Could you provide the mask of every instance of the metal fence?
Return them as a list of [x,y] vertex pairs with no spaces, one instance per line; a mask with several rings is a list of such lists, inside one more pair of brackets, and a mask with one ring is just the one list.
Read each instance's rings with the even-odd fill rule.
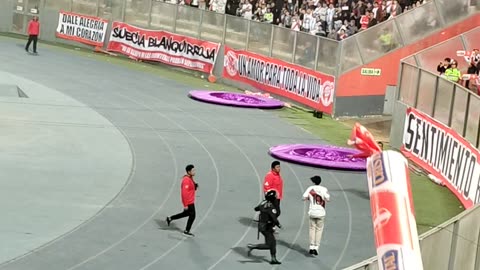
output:
[[431,72],[407,63],[402,62],[401,67],[398,91],[398,100],[427,114],[456,131],[478,149],[480,145],[480,97],[475,93],[458,84],[449,81]]
[[[405,45],[410,44],[443,28],[447,25],[463,19],[478,11],[478,1],[464,0],[432,0],[421,6],[359,33],[340,42],[322,37],[292,30],[274,25],[248,20],[238,17],[213,12],[191,7],[172,4],[157,0],[13,0],[14,23],[12,31],[20,32],[24,31],[27,20],[33,15],[30,10],[35,7],[52,11],[65,10],[100,17],[112,20],[119,20],[144,28],[165,30],[210,41],[223,43],[236,49],[243,49],[296,64],[328,74],[336,76],[381,57],[387,53]],[[22,6],[25,10],[18,10],[18,6]],[[385,42],[386,37],[390,42]]]
[[[473,270],[480,269],[480,259],[479,236],[480,224],[478,220],[480,217],[480,206],[476,206],[471,209],[465,211],[448,221],[434,228],[430,231],[425,233],[419,237],[424,269],[429,270]],[[344,269],[345,270],[378,270],[378,263],[375,257]]]

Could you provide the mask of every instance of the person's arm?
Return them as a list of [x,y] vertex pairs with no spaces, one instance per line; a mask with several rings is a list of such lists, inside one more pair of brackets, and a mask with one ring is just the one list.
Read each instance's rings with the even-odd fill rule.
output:
[[273,209],[270,209],[269,214],[273,221],[274,225],[275,225],[280,228],[282,227],[279,222],[275,212],[273,212],[277,210]]
[[28,24],[27,29],[27,34],[30,35],[32,26],[32,22],[31,20]]
[[261,206],[265,203],[263,201],[255,207],[254,208],[255,211],[260,211],[261,210]]
[[324,200],[328,202],[330,201],[330,195],[328,191],[329,190],[325,188],[324,196]]
[[304,193],[302,197],[303,200],[305,201],[309,199],[309,196],[310,188],[307,188]]
[[275,190],[278,196],[278,190],[277,183],[275,183],[275,177],[270,173],[269,173],[265,176],[264,185],[264,193],[265,193],[270,190]]
[[191,196],[190,192],[194,187],[190,181],[186,181],[185,178],[183,181],[182,179],[181,192],[182,202],[185,208],[186,207],[188,206],[189,197]]

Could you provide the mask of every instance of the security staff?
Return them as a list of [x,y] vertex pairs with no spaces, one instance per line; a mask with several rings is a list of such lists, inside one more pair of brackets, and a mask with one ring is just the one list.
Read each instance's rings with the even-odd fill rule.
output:
[[281,228],[281,226],[277,218],[277,211],[273,203],[277,199],[276,192],[277,191],[271,190],[265,194],[265,200],[255,207],[254,210],[260,212],[258,226],[258,231],[263,234],[265,240],[265,244],[247,244],[249,257],[253,249],[266,250],[270,250],[271,258],[270,264],[282,264],[276,258],[276,240],[274,236],[274,226]]

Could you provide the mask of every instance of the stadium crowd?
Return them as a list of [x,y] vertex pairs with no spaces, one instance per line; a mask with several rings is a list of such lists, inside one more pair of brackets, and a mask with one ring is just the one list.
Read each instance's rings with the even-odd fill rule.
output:
[[338,40],[342,40],[359,32],[421,5],[432,0],[170,0],[171,3],[190,6],[241,17],[251,20],[273,24],[299,31],[307,32],[311,34]]
[[466,72],[462,72],[459,67],[459,64],[457,60],[449,57],[447,57],[437,65],[437,71],[440,75],[453,82],[460,84],[473,91],[480,95],[480,81],[479,77],[480,73],[480,51],[477,49],[475,49],[471,52],[465,52],[464,58],[466,62],[467,66]]

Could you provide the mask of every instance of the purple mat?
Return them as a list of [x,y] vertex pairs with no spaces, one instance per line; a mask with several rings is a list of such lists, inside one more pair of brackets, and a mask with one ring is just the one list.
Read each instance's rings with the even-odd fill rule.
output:
[[189,92],[189,96],[194,99],[211,103],[233,106],[242,107],[257,108],[272,109],[281,108],[285,105],[283,102],[273,99],[266,98],[238,93],[227,92],[213,91],[194,90]]
[[286,145],[280,145],[269,148],[269,153],[273,156],[277,158],[298,163],[305,165],[342,169],[355,170],[366,170],[366,159],[362,158],[352,158],[347,156],[360,153],[361,152],[355,149],[333,146],[312,144],[314,145],[306,144],[288,144]]

